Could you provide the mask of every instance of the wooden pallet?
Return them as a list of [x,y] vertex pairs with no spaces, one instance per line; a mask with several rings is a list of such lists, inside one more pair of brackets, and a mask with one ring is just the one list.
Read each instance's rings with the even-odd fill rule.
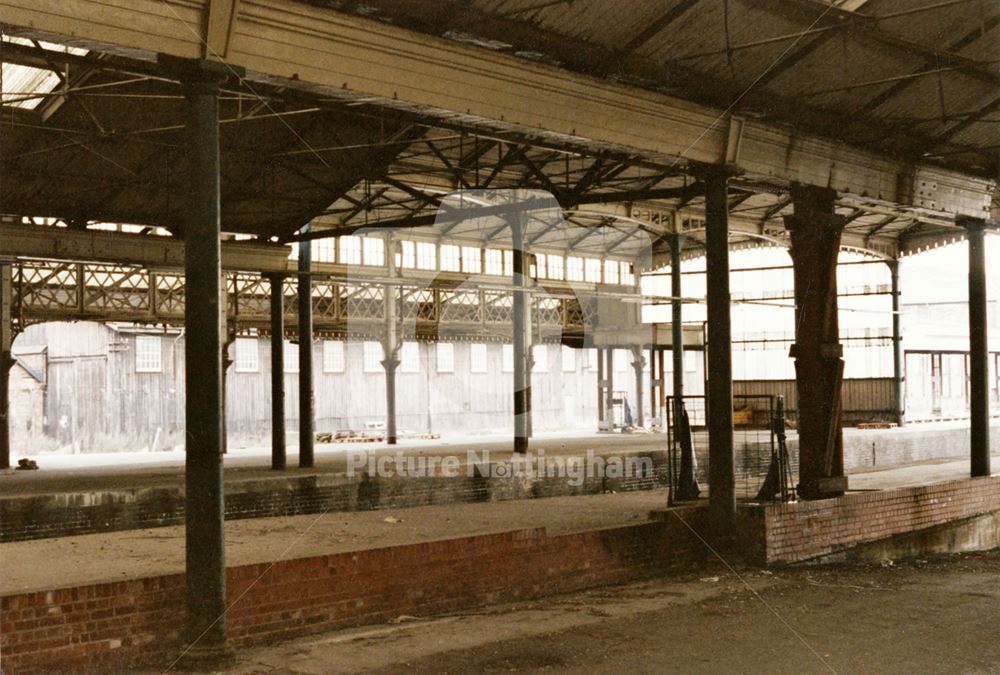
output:
[[897,428],[898,424],[894,422],[864,422],[856,424],[855,428],[868,430],[875,429],[888,429]]

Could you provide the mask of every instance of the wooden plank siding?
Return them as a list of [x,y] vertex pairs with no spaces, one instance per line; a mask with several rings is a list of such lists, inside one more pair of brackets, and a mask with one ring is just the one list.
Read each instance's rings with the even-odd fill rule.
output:
[[[80,322],[30,325],[15,344],[21,348],[46,346],[46,383],[42,390],[41,420],[20,420],[19,425],[42,433],[14,435],[15,454],[61,447],[77,452],[171,449],[184,441],[184,338],[182,332],[158,333],[148,328]],[[471,433],[512,431],[512,373],[503,371],[503,343],[486,343],[486,373],[472,373],[471,342],[454,342],[454,373],[437,373],[436,343],[418,343],[419,372],[397,371],[398,427],[402,433]],[[344,342],[344,372],[324,372],[323,340],[314,342],[316,431],[361,430],[369,423],[385,422],[385,380],[380,366],[376,372],[365,372],[363,342]],[[545,344],[547,369],[533,373],[532,404],[536,431],[593,431],[597,424],[597,370],[588,350],[574,350],[574,371],[563,372],[561,345]],[[227,430],[231,447],[266,445],[270,430],[270,348],[266,338],[257,338],[257,368],[252,372],[238,372],[234,363],[226,374]],[[891,408],[892,379],[845,380],[844,411],[850,421],[884,417]],[[794,417],[797,401],[794,380],[735,381],[734,395],[784,395],[789,414]],[[159,336],[160,372],[136,372],[136,339],[139,334]],[[617,350],[613,389],[625,392],[634,406],[635,380],[628,351]],[[298,393],[297,372],[288,372],[286,378],[286,419],[290,433],[297,431]],[[688,396],[704,394],[703,360],[699,354],[686,373]],[[649,374],[643,373],[643,401],[650,424]],[[666,390],[669,395],[673,385],[668,370]]]

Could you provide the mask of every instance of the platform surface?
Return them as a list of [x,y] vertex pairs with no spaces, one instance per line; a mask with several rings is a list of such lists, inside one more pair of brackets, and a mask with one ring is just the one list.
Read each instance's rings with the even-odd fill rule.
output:
[[[394,510],[347,512],[228,521],[226,525],[226,559],[227,567],[499,532],[542,527],[551,535],[647,522],[651,511],[666,507],[665,491],[641,491],[626,493],[480,503],[453,504]],[[184,529],[181,525],[0,544],[5,569],[0,578],[0,595],[183,572],[184,568]]]
[[[37,471],[16,471],[0,472],[0,496],[8,496],[172,486],[183,484],[184,453],[180,449],[155,453],[131,452],[71,454],[47,453],[32,456],[41,468]],[[440,455],[456,454],[464,458],[467,452],[488,453],[493,460],[505,460],[511,457],[511,437],[506,434],[456,434],[433,440],[403,439],[395,446],[379,443],[343,443],[315,444],[315,468],[299,470],[297,444],[292,434],[287,445],[287,467],[282,473],[270,470],[270,447],[232,447],[225,458],[226,481],[256,480],[281,475],[285,476],[344,473],[350,452],[364,452],[377,454],[403,452],[408,455]],[[547,455],[582,455],[591,450],[598,454],[653,452],[666,450],[667,435],[659,433],[641,433],[547,432],[535,434],[531,442],[532,453],[543,449]],[[894,439],[911,439],[921,433],[968,428],[968,422],[941,422],[909,425],[898,429],[876,430],[844,429],[845,442],[868,443],[870,439],[889,444]],[[760,430],[736,430],[736,441],[763,441],[767,432]],[[948,474],[936,480],[954,479],[953,469],[947,467],[939,470]],[[1000,426],[995,425],[993,434],[1000,437]],[[793,442],[797,435],[790,429],[789,440]],[[923,480],[919,476],[900,480]],[[934,470],[926,470],[929,476],[937,475]],[[848,470],[852,473],[868,472],[865,470]]]

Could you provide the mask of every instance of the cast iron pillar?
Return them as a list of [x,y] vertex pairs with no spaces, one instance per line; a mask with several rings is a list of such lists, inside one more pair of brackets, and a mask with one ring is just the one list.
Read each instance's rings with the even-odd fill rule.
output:
[[224,496],[222,455],[224,444],[222,336],[223,319],[221,277],[219,107],[219,84],[231,71],[228,66],[216,62],[179,60],[161,56],[161,63],[178,75],[185,87],[188,178],[184,233],[185,249],[185,346],[186,506],[186,589],[185,660],[201,663],[230,657],[227,642],[224,527]]
[[648,380],[650,396],[650,423],[655,425],[659,416],[659,390],[662,380],[658,377],[659,370],[660,350],[651,345],[648,349],[647,357],[649,365],[649,376]]
[[642,428],[645,426],[645,421],[643,409],[644,405],[643,388],[643,370],[645,362],[642,347],[633,347],[633,359],[632,363],[635,375],[636,401],[636,409],[635,422],[637,427]]
[[716,537],[722,541],[729,541],[734,537],[736,526],[735,468],[734,461],[730,287],[728,227],[728,197],[727,192],[728,172],[719,167],[706,172],[706,262],[708,349],[708,373],[707,410],[709,437],[709,502],[710,520]]
[[[397,445],[396,384],[396,373],[400,363],[399,354],[401,347],[397,314],[398,287],[391,283],[384,286],[384,312],[386,319],[386,329],[383,342],[384,359],[381,363],[385,374],[386,412],[386,430],[385,437],[388,445]],[[386,259],[389,276],[394,279],[398,275],[392,236],[388,236],[385,243]]]
[[798,401],[798,427],[800,463],[798,493],[804,499],[819,499],[842,495],[847,488],[847,480],[843,470],[843,444],[841,422],[841,392],[844,366],[842,346],[839,341],[837,262],[844,219],[835,213],[835,191],[823,188],[795,185],[792,189],[793,215],[783,218],[790,235],[794,279],[796,340],[790,354],[795,360]]
[[[679,430],[688,428],[680,423],[684,412],[683,398],[684,394],[684,362],[682,280],[681,261],[685,238],[677,234],[672,240],[671,251],[671,350],[673,373],[673,425],[675,437]],[[676,500],[685,501],[696,500],[701,492],[694,475],[694,457],[693,444],[685,443],[680,444],[681,451]]]
[[270,307],[271,333],[270,338],[271,370],[270,374],[271,382],[272,451],[271,460],[272,469],[279,470],[285,469],[287,463],[286,448],[285,401],[284,345],[284,277],[277,275],[269,276],[270,286]]
[[13,289],[12,266],[8,264],[0,264],[0,469],[10,468],[10,391],[9,386],[10,372],[14,362],[12,355],[13,331],[12,315],[13,305]]
[[968,272],[969,339],[970,425],[971,476],[991,476],[989,410],[989,382],[987,317],[988,299],[986,279],[985,234],[985,220],[976,218],[962,218],[959,223],[965,228],[969,251]]
[[605,412],[605,404],[604,383],[605,379],[604,372],[604,358],[603,349],[595,347],[598,367],[597,374],[597,392],[598,414],[598,430],[604,430]]
[[[313,313],[311,289],[312,285],[311,270],[311,241],[299,242],[298,267],[298,308],[299,392],[299,468],[310,468],[314,466],[314,413],[315,407],[313,377],[313,356],[312,352],[313,334]],[[310,228],[308,224],[301,229],[303,233],[308,232]]]
[[527,314],[524,238],[523,214],[513,214],[510,218],[510,227],[512,235],[513,263],[513,329],[512,334],[513,372],[514,438],[514,453],[526,454],[529,446],[528,424],[529,388],[531,383],[528,379],[527,346],[531,342],[527,338],[528,325]]
[[899,267],[899,260],[891,260],[886,262],[890,270],[892,303],[892,338],[893,360],[893,402],[896,421],[899,426],[903,426],[905,422],[904,365],[903,348],[901,330],[901,325]]
[[614,367],[615,369],[614,354],[615,350],[612,346],[604,349],[605,357],[605,396],[604,400],[606,424],[608,431],[614,431],[615,426],[614,403]]

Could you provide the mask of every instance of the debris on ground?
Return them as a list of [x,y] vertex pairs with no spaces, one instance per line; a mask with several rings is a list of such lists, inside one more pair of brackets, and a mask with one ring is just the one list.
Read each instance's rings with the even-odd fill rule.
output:
[[21,458],[18,462],[16,469],[19,470],[38,470],[38,466],[35,460],[30,459],[26,458]]

